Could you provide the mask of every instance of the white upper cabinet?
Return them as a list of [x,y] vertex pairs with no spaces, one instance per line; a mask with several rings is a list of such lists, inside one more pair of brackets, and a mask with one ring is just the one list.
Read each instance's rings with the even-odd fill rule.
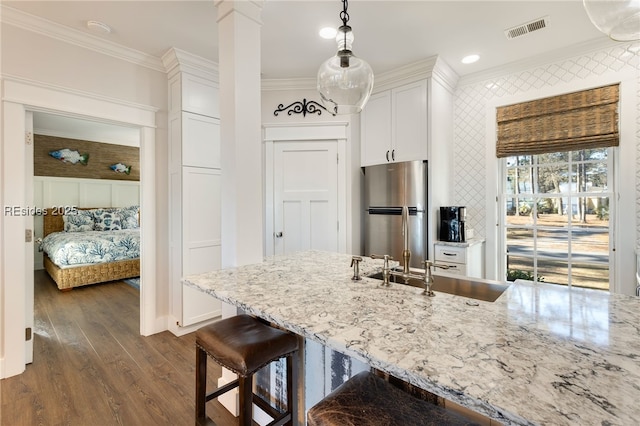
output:
[[361,151],[361,162],[363,166],[375,164],[380,164],[391,160],[391,136],[392,132],[391,119],[391,91],[384,91],[372,95],[361,114],[361,124],[362,128],[361,135],[362,140]]
[[428,148],[427,127],[427,80],[422,80],[373,94],[362,112],[361,121],[361,165],[365,166],[399,161],[422,160],[427,159]]

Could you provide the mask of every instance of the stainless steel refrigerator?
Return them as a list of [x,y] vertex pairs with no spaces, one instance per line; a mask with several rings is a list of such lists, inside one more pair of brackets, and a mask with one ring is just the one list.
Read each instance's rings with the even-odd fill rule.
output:
[[424,269],[423,261],[428,259],[427,236],[427,161],[411,161],[371,166],[363,168],[365,186],[364,213],[364,240],[365,255],[375,254],[380,255],[389,254],[396,260],[402,263],[402,255],[405,243],[405,238],[402,231],[402,214],[403,206],[407,206],[409,213],[407,224],[408,228],[408,244],[411,252],[410,267]]

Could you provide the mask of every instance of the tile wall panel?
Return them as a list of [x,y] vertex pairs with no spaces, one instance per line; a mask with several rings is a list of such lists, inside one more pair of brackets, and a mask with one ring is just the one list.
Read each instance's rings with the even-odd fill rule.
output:
[[637,44],[626,44],[529,69],[520,72],[466,84],[462,82],[456,90],[454,98],[454,204],[467,206],[468,225],[475,230],[476,235],[482,237],[486,236],[486,198],[485,177],[487,172],[486,155],[486,104],[493,99],[517,94],[582,79],[589,78],[613,71],[619,71],[628,67],[638,72],[638,94],[636,104],[636,212],[636,240],[640,246],[640,52]]

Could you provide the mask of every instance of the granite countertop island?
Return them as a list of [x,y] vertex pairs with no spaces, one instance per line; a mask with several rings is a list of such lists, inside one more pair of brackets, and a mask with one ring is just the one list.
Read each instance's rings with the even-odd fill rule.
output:
[[[532,425],[635,425],[640,420],[640,299],[597,291],[516,280],[495,302],[478,301],[477,306],[470,306],[467,298],[441,293],[432,298],[422,296],[422,289],[396,284],[381,288],[379,280],[365,278],[361,281],[351,281],[350,255],[312,251],[268,258],[262,263],[185,277],[185,283],[291,331],[361,360],[378,369],[505,424]],[[362,276],[381,270],[382,260],[364,259],[361,266]]]

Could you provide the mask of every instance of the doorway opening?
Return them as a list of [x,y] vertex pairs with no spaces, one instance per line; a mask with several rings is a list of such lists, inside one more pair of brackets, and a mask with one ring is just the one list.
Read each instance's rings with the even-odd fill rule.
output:
[[[77,263],[92,263],[96,261],[127,259],[134,253],[139,253],[140,242],[139,213],[141,188],[140,181],[140,128],[124,126],[38,111],[32,113],[33,135],[32,205],[37,211],[44,212],[54,207],[58,214],[75,212],[79,209],[103,209],[116,219],[115,224],[108,228],[107,234],[92,234],[97,230],[95,226],[90,233],[60,233],[54,238],[87,236],[92,244],[100,244],[105,253],[94,251],[84,256],[84,243],[71,246],[65,245],[66,257],[57,260],[63,262],[63,267],[70,267]],[[44,253],[40,251],[45,245],[40,244],[46,233],[51,233],[54,229],[43,229],[43,222],[52,223],[51,218],[36,214],[34,218],[34,270],[44,269]],[[124,238],[124,234],[131,239],[126,251],[117,246],[109,251],[106,238]],[[63,152],[69,152],[72,158],[63,162],[54,156]],[[78,273],[73,287],[83,285],[82,274]],[[73,163],[73,152],[78,153],[81,163]],[[133,285],[140,282],[140,275],[129,281]],[[104,275],[104,281],[109,281],[110,276]],[[92,281],[103,278],[91,276]],[[50,270],[54,266],[48,262]],[[49,256],[50,261],[57,261]]]
[[[32,178],[25,172],[27,162],[25,145],[29,143],[26,119],[27,112],[42,112],[136,128],[140,136],[140,152],[143,189],[140,200],[141,223],[145,224],[142,233],[142,245],[141,274],[149,285],[143,285],[140,294],[140,333],[146,336],[166,329],[166,325],[158,321],[156,315],[156,201],[155,116],[158,108],[97,97],[90,93],[83,93],[41,83],[32,83],[19,79],[4,78],[2,82],[5,99],[2,104],[2,122],[12,124],[3,126],[3,151],[2,166],[3,174],[12,176],[11,182],[3,181],[3,202],[7,205],[26,206],[30,201],[28,194]],[[0,370],[3,379],[24,372],[29,348],[25,343],[25,329],[28,333],[28,321],[33,321],[33,314],[29,320],[28,282],[32,282],[33,272],[33,257],[27,254],[33,251],[33,240],[26,239],[26,250],[11,250],[11,243],[25,241],[25,233],[34,228],[24,216],[6,216],[2,216],[3,249],[6,268],[2,269],[3,311],[2,349],[4,356]],[[18,285],[4,285],[7,283],[21,283]]]

